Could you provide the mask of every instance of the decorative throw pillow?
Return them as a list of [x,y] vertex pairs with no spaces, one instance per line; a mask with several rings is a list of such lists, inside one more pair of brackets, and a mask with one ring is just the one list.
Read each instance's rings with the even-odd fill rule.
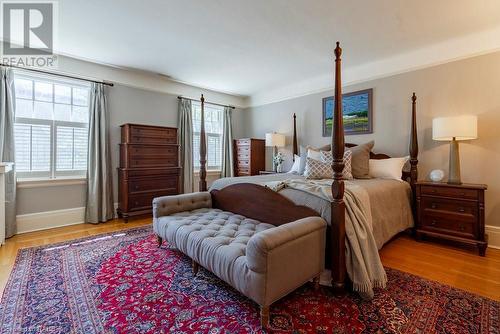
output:
[[307,179],[329,179],[333,178],[333,172],[330,164],[308,157],[306,159],[306,164],[305,168],[304,175]]
[[376,178],[389,179],[401,180],[403,167],[409,159],[409,155],[405,157],[398,158],[380,159],[381,160],[373,159],[369,159],[369,173],[370,177]]
[[[347,180],[352,179],[353,179],[352,170],[352,153],[349,149],[344,152],[343,162],[344,160],[344,167],[342,175],[342,178]],[[328,164],[330,166],[330,170],[333,160],[333,156],[331,151],[320,151],[321,157],[321,161]]]
[[301,146],[299,149],[300,149],[300,160],[299,175],[303,175],[304,173],[306,163],[307,153],[307,149]]
[[297,155],[294,155],[294,162],[292,166],[292,167],[288,173],[295,174],[299,174],[301,161],[301,157]]
[[349,148],[350,151],[352,151],[352,174],[354,178],[365,179],[370,178],[369,171],[369,167],[370,153],[374,145],[374,141],[371,141],[364,144],[356,146]]
[[321,154],[319,150],[309,147],[307,147],[307,157],[313,159],[322,161],[321,160]]

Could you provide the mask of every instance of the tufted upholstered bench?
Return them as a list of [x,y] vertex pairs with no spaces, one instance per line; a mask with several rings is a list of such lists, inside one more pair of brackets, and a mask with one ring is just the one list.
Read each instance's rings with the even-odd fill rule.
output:
[[261,309],[261,322],[264,327],[269,323],[269,306],[313,278],[318,285],[319,276],[324,268],[324,256],[326,223],[321,217],[309,217],[278,226],[264,223],[230,212],[213,208],[210,192],[197,193],[155,198],[153,202],[153,227],[160,245],[165,240],[192,259],[195,275],[199,264],[260,305]]

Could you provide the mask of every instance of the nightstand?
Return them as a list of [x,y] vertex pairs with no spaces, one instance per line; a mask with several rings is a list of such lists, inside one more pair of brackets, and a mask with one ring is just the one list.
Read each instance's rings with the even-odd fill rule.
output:
[[421,239],[424,235],[438,239],[451,241],[465,245],[473,246],[477,247],[481,256],[484,256],[487,248],[487,237],[485,234],[484,193],[488,186],[480,184],[468,184],[454,185],[445,183],[429,182],[420,181],[416,185],[416,211],[417,215],[416,228],[416,238]]

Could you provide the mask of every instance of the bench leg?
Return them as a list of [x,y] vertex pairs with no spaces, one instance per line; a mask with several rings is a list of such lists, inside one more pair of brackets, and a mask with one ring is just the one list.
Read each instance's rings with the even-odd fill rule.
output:
[[261,326],[264,330],[265,329],[269,326],[269,306],[260,306],[260,318]]
[[193,260],[192,261],[192,267],[193,275],[196,276],[199,270],[199,264]]
[[314,290],[317,291],[319,290],[320,286],[320,274],[317,274],[319,275],[313,278]]
[[157,236],[157,239],[158,247],[161,247],[163,240],[160,236]]

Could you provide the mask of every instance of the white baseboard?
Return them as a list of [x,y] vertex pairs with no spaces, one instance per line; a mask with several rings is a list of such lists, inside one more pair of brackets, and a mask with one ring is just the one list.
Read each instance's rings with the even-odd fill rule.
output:
[[500,227],[486,225],[485,230],[486,234],[488,234],[488,246],[492,248],[500,249]]
[[[85,207],[80,207],[78,208],[74,208],[27,214],[17,216],[17,226],[18,234],[42,230],[84,223]],[[485,229],[486,234],[488,234],[488,246],[492,248],[500,249],[500,227],[487,225]],[[114,203],[115,210],[114,211],[116,216],[116,209],[119,203]]]
[[[80,224],[84,222],[85,211],[85,207],[77,207],[79,208],[74,208],[42,212],[20,215],[16,216],[17,224],[17,234],[19,234],[65,226]],[[114,218],[117,218],[116,211],[119,203],[114,203]]]
[[17,223],[17,233],[19,234],[36,231],[71,225],[84,223],[85,207],[78,207],[80,208],[75,208],[42,212],[29,214],[19,215],[16,217]]

